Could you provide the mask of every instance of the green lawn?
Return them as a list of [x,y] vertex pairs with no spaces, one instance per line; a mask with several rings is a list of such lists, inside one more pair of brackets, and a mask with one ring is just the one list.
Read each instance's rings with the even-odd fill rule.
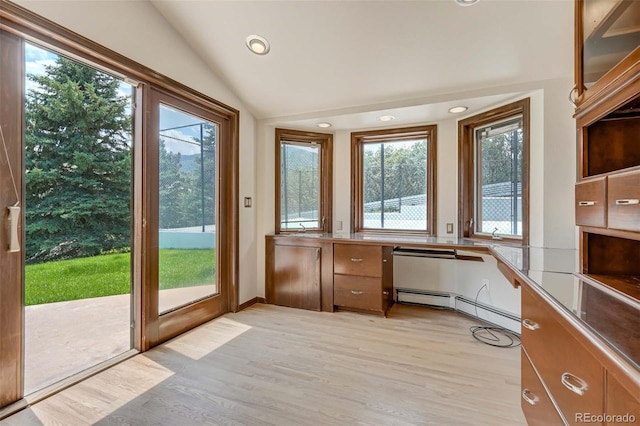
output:
[[[130,293],[130,253],[122,253],[29,265],[25,269],[25,304],[30,305]],[[209,284],[213,284],[215,279],[215,250],[182,250],[162,249],[160,253],[160,280],[162,289]]]

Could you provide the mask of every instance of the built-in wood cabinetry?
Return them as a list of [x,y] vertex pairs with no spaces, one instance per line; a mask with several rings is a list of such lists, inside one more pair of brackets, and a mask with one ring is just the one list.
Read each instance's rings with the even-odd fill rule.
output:
[[610,84],[627,73],[633,73],[640,64],[640,3],[636,0],[575,0],[575,63],[576,99],[578,104],[594,104],[603,92],[607,92]]
[[576,0],[576,82],[581,93],[575,115],[578,140],[578,179],[575,191],[576,226],[580,226],[581,272],[632,297],[637,297],[640,280],[640,2],[624,0]]
[[337,307],[345,309],[353,309],[378,313],[384,315],[392,304],[393,276],[393,269],[392,246],[349,244],[336,243],[334,247],[334,303]]
[[266,283],[265,290],[266,302],[289,307],[332,312],[337,308],[385,315],[393,301],[393,247],[380,244],[359,244],[334,242],[331,238],[317,239],[303,236],[299,238],[292,236],[266,236]]
[[268,236],[266,240],[265,253],[265,298],[267,303],[290,307],[321,311],[333,311],[333,274],[331,265],[333,264],[333,244],[308,238],[276,238]]
[[[593,354],[587,349],[589,345],[582,342],[570,333],[571,326],[528,286],[523,286],[521,295],[522,299],[522,342],[523,348],[538,374],[540,381],[545,385],[563,416],[569,424],[576,424],[575,413],[602,413],[604,409],[605,375],[603,366]],[[523,394],[522,410],[529,409],[530,403]],[[525,377],[525,366],[523,366],[523,377]],[[525,383],[523,378],[523,392]]]
[[529,424],[611,424],[640,420],[640,386],[637,363],[640,358],[640,315],[640,112],[640,2],[625,0],[576,0],[576,120],[578,151],[578,177],[575,189],[575,220],[580,229],[580,273],[579,296],[571,313],[560,307],[544,291],[528,285],[522,285],[522,407]]
[[[549,296],[527,283],[522,285],[522,347],[521,406],[529,425],[581,424],[585,423],[606,424],[622,423],[621,418],[640,420],[640,381],[637,369],[634,365],[640,358],[640,333],[637,329],[640,304],[614,291],[583,278],[579,280],[575,312],[569,313],[550,301]],[[609,345],[616,347],[619,352],[613,351]],[[598,338],[594,338],[594,330]]]

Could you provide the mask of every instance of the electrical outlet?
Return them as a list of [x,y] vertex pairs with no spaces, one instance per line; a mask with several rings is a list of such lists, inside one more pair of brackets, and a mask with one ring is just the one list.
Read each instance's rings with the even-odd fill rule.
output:
[[453,234],[454,230],[453,223],[447,223],[446,226],[446,230],[447,234]]
[[482,279],[482,285],[487,287],[486,288],[487,292],[490,293],[490,283],[489,279]]
[[342,231],[343,227],[343,221],[339,220],[337,221],[336,222],[336,230],[338,231]]

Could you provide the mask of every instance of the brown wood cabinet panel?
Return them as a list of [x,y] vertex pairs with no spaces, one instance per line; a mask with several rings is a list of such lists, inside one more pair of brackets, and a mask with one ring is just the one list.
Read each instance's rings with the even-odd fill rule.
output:
[[351,244],[337,244],[334,244],[334,273],[339,274],[378,277],[382,277],[382,247],[378,246]]
[[[637,384],[630,389],[626,388],[613,374],[607,371],[606,406],[605,413],[610,417],[606,423],[608,425],[640,422],[640,385]],[[629,421],[632,416],[636,419],[633,422]],[[621,415],[622,419],[616,417]]]
[[561,416],[557,411],[551,399],[547,393],[528,357],[524,349],[521,349],[521,364],[522,368],[521,379],[521,405],[527,421],[528,425],[535,426],[563,425],[564,422]]
[[527,286],[522,287],[522,343],[533,364],[552,395],[563,415],[569,424],[580,424],[576,420],[576,413],[602,413],[604,408],[604,369],[601,363],[577,340],[564,327],[564,320]]
[[640,241],[602,235],[592,233],[583,234],[583,270],[582,272],[586,274],[640,276]]
[[621,350],[630,359],[634,362],[640,364],[640,331],[637,305],[635,306],[589,285],[582,285],[582,319],[596,330],[612,344]]
[[575,201],[576,205],[575,210],[575,215],[576,225],[581,226],[602,227],[606,227],[606,208],[607,204],[606,199],[606,176],[597,178],[589,179],[578,182],[575,186]]
[[[628,172],[612,175],[608,177],[608,227],[610,228],[640,232],[640,169]],[[640,140],[637,145],[640,147]],[[640,127],[638,130],[640,136]]]
[[284,306],[320,311],[321,307],[321,275],[320,247],[312,247],[281,245],[275,244],[274,249],[272,291],[267,294],[267,302]]
[[587,172],[589,176],[610,172],[640,165],[640,117],[635,118],[615,119],[606,119],[600,120],[589,126],[586,131],[585,148],[588,162]]
[[389,246],[385,246],[382,248],[383,252],[383,274],[382,278],[383,304],[383,310],[386,312],[390,307],[393,303],[393,247]]
[[380,278],[345,275],[340,275],[336,274],[334,277],[334,303],[338,306],[365,310],[378,311],[383,311],[382,283]]

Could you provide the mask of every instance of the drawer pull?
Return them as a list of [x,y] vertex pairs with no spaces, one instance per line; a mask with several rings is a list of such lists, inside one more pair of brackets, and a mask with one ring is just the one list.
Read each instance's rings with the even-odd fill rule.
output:
[[531,320],[527,319],[523,319],[522,321],[522,325],[526,328],[532,331],[534,331],[540,328],[539,324]]
[[578,204],[578,206],[594,206],[596,203],[596,201],[579,201]]
[[360,295],[364,294],[364,291],[359,291],[351,290],[351,294],[356,295]]
[[561,381],[564,386],[571,391],[581,396],[583,396],[588,387],[586,382],[580,378],[570,373],[566,372],[561,375]]
[[389,291],[385,291],[387,290],[383,291],[383,295],[389,295]]
[[532,392],[528,389],[527,390],[526,388],[522,390],[522,397],[525,401],[531,405],[536,405],[539,400],[539,397],[537,396]]
[[351,258],[350,260],[353,262],[363,262],[363,259],[361,258]]
[[616,201],[616,205],[636,205],[640,203],[640,200],[638,199],[619,199],[617,200]]

